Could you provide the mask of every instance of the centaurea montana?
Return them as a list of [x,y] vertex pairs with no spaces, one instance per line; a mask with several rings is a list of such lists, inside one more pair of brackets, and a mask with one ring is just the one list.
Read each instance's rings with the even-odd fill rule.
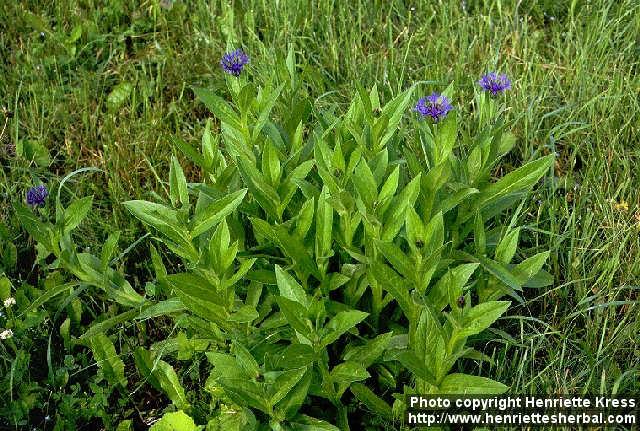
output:
[[453,109],[449,99],[445,96],[439,93],[433,92],[432,94],[419,100],[414,110],[424,117],[430,116],[435,123],[446,117],[449,111]]
[[249,62],[249,58],[240,48],[235,50],[224,54],[220,62],[221,66],[225,72],[237,77],[240,75],[244,67]]
[[505,91],[511,89],[511,82],[508,77],[504,73],[499,75],[493,71],[482,76],[478,83],[485,91],[489,91],[493,97],[497,95],[497,94]]
[[45,185],[39,185],[29,189],[26,196],[27,204],[34,207],[40,206],[44,206],[49,193]]

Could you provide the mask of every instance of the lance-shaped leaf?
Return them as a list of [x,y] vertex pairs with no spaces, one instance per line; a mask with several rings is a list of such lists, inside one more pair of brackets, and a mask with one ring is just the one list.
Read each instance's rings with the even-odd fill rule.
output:
[[226,299],[224,293],[216,291],[215,286],[211,285],[207,280],[193,273],[181,273],[177,274],[168,275],[166,279],[172,287],[177,293],[183,305],[193,313],[208,320],[225,326],[229,314],[226,305]]
[[405,212],[408,207],[414,205],[420,190],[420,173],[404,188],[400,194],[393,198],[389,206],[389,210],[385,212],[384,220],[381,238],[384,241],[392,241],[401,229],[405,221]]
[[410,280],[415,280],[416,268],[414,263],[411,258],[404,253],[398,246],[391,242],[386,242],[375,240],[376,247],[380,250],[385,257],[402,276]]
[[322,277],[314,261],[307,251],[301,238],[289,234],[284,226],[279,225],[271,227],[277,241],[280,247],[288,257],[292,259],[295,264],[302,270],[305,275],[312,275],[317,279],[321,281]]
[[283,270],[279,265],[275,265],[275,271],[278,288],[281,296],[293,301],[297,302],[307,310],[309,307],[309,301],[306,293],[300,284],[289,274]]
[[357,400],[364,404],[372,412],[385,418],[390,419],[393,417],[392,409],[387,402],[378,397],[373,391],[363,384],[359,383],[353,383],[350,387],[350,391],[353,393]]
[[486,395],[501,394],[505,393],[508,389],[506,385],[484,377],[468,375],[459,373],[454,373],[445,377],[441,384],[440,384],[438,393],[443,394],[468,395]]
[[[308,370],[305,366],[301,368],[288,370],[280,372],[275,372],[277,375],[268,389],[267,397],[271,406],[275,406],[279,402],[292,391]],[[265,374],[265,380],[268,378]]]
[[306,312],[301,308],[299,303],[279,295],[276,300],[281,311],[290,326],[298,332],[308,338],[309,338],[313,332],[313,328],[311,322],[307,317]]
[[170,242],[165,242],[169,246],[173,245],[178,247],[179,251],[186,253],[187,257],[197,259],[198,254],[191,243],[191,238],[185,226],[180,222],[176,211],[160,204],[139,200],[124,202],[124,205],[133,215],[144,223],[159,231]]
[[153,386],[157,389],[165,393],[178,409],[188,409],[190,406],[187,400],[184,389],[181,384],[175,371],[171,365],[164,361],[154,356],[151,352],[139,347],[134,354],[135,363],[137,368],[143,377]]
[[335,315],[323,329],[323,334],[321,341],[321,346],[325,347],[336,341],[339,337],[364,320],[369,314],[369,313],[356,310],[352,310],[348,311],[342,311]]
[[375,128],[379,128],[384,131],[379,135],[382,135],[376,148],[383,148],[397,131],[398,127],[403,115],[406,111],[407,107],[410,102],[415,86],[411,86],[406,92],[401,93],[383,107],[382,114],[377,121]]
[[202,101],[205,105],[218,119],[239,131],[242,131],[242,125],[239,116],[227,102],[209,90],[202,88],[193,88],[194,92],[200,101]]
[[447,304],[455,304],[458,298],[462,295],[464,286],[478,266],[478,263],[472,263],[468,264],[463,264],[448,270],[438,281],[429,292],[427,298],[427,302],[438,311],[444,309]]
[[187,187],[187,182],[182,169],[176,157],[172,155],[169,175],[170,195],[170,199],[173,206],[176,207],[180,204],[187,205],[189,202]]
[[355,347],[349,350],[344,356],[344,361],[354,361],[359,363],[366,368],[373,364],[382,354],[389,344],[393,335],[393,331],[380,335],[361,346]]
[[211,203],[207,206],[196,213],[191,225],[191,234],[193,238],[205,232],[217,224],[230,214],[239,206],[247,192],[247,189],[241,189]]
[[186,414],[181,409],[180,411],[165,413],[160,420],[153,424],[149,431],[200,431],[202,427],[197,426],[192,418]]
[[431,371],[432,370],[427,369],[426,364],[421,360],[418,357],[412,350],[407,350],[402,352],[398,355],[396,359],[406,368],[418,378],[423,380],[431,384],[436,385],[436,378]]
[[506,264],[510,263],[514,256],[516,251],[520,232],[520,228],[519,227],[509,231],[501,240],[496,249],[495,256],[495,260],[501,263]]
[[251,161],[245,160],[244,156],[237,159],[238,168],[244,183],[250,191],[252,196],[256,201],[265,211],[268,215],[274,218],[279,218],[280,198],[275,190],[266,180],[263,176],[256,168]]
[[330,256],[332,248],[333,209],[328,200],[329,198],[329,190],[324,186],[318,200],[318,207],[316,212],[315,237],[315,251],[316,261],[319,267],[326,271],[327,261]]
[[[493,183],[487,187],[478,194],[475,204],[475,208],[480,209],[484,208],[497,201],[510,195],[530,188],[547,172],[552,165],[554,160],[553,154],[533,161],[507,174],[495,183]],[[469,213],[467,218],[474,214]]]
[[91,209],[93,200],[93,196],[90,196],[74,201],[65,209],[62,224],[62,229],[63,233],[69,232],[78,226],[87,215]]
[[403,312],[410,322],[414,320],[416,311],[414,302],[409,293],[409,288],[405,280],[401,277],[387,265],[380,262],[374,262],[371,268],[374,277],[382,286],[398,303]]
[[490,326],[507,310],[511,303],[510,301],[490,301],[476,305],[469,309],[464,313],[463,318],[459,328],[455,328],[450,345],[452,345],[458,339],[478,334]]
[[114,344],[111,341],[104,333],[98,333],[90,338],[88,343],[90,347],[97,365],[102,371],[107,381],[113,385],[119,385],[123,387],[127,387],[127,380],[124,374],[124,363],[116,352]]
[[33,212],[23,205],[18,203],[15,206],[16,213],[21,224],[24,228],[36,241],[44,246],[48,251],[52,251],[53,247],[53,238],[54,236],[52,224],[40,221]]
[[361,159],[360,163],[356,167],[354,174],[351,178],[359,195],[367,207],[367,208],[371,209],[375,200],[377,199],[377,185],[373,175],[365,159]]

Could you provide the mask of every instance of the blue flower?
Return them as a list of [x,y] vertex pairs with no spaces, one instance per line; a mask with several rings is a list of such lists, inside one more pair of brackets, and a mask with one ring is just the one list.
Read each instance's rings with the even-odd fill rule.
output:
[[224,55],[221,60],[220,64],[224,71],[232,75],[236,76],[240,75],[244,67],[249,61],[249,57],[240,49],[237,49]]
[[44,206],[47,196],[48,198],[49,193],[47,189],[44,185],[40,185],[31,188],[28,190],[26,198],[27,198],[27,204],[35,207],[40,206]]
[[419,100],[414,110],[424,117],[429,116],[433,119],[434,122],[437,122],[444,118],[453,108],[448,98],[445,96],[435,92],[428,97],[419,99]]
[[504,74],[499,75],[494,72],[491,72],[482,76],[478,83],[485,91],[489,91],[494,96],[511,88],[511,83],[508,77]]

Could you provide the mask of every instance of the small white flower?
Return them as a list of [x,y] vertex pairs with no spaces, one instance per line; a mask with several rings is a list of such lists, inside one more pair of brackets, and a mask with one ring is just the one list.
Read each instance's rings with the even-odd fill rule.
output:
[[11,306],[16,304],[16,302],[15,298],[11,297],[10,297],[4,300],[4,307],[7,308],[11,307]]
[[10,329],[6,329],[5,331],[1,332],[0,333],[0,339],[5,340],[11,338],[13,335],[13,331]]

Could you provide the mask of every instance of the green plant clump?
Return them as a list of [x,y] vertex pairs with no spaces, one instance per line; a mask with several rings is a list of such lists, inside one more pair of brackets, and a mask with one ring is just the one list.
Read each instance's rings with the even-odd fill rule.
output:
[[[550,285],[552,277],[543,270],[548,251],[514,262],[521,228],[515,221],[530,190],[552,168],[553,156],[538,157],[496,180],[496,167],[515,142],[499,98],[477,92],[473,116],[455,108],[434,122],[411,111],[423,82],[410,87],[382,105],[377,89],[358,88],[347,110],[308,100],[290,52],[285,73],[256,79],[236,71],[227,77],[228,98],[200,87],[193,90],[216,119],[207,123],[200,149],[176,137],[172,144],[198,168],[187,176],[176,156],[170,162],[168,199],[126,201],[123,205],[147,227],[153,240],[148,246],[153,278],[134,281],[115,265],[119,232],[113,232],[97,255],[79,249],[72,233],[92,208],[92,197],[73,201],[64,208],[58,193],[55,221],[43,221],[38,212],[19,203],[14,206],[22,224],[37,243],[38,258],[50,271],[46,291],[21,312],[25,314],[58,297],[67,309],[80,294],[105,299],[108,307],[85,332],[73,334],[73,313],[61,324],[60,333],[65,345],[89,348],[110,391],[157,391],[166,400],[163,418],[151,427],[155,430],[344,430],[369,425],[402,426],[408,394],[501,394],[509,389],[504,383],[463,372],[467,361],[492,361],[479,350],[487,338],[477,337],[505,313],[513,301],[522,302],[523,288]],[[160,337],[139,336],[155,323],[170,329]],[[10,296],[11,286],[5,277],[6,291],[0,291],[4,300]],[[455,102],[453,84],[442,93]],[[366,419],[357,413],[363,409],[375,413]],[[15,265],[15,258],[5,257],[2,265]],[[3,238],[0,246],[9,250],[13,246]],[[118,429],[129,429],[131,421],[124,421]],[[510,221],[502,218],[507,210],[513,211]],[[18,318],[9,316],[6,327]]]

